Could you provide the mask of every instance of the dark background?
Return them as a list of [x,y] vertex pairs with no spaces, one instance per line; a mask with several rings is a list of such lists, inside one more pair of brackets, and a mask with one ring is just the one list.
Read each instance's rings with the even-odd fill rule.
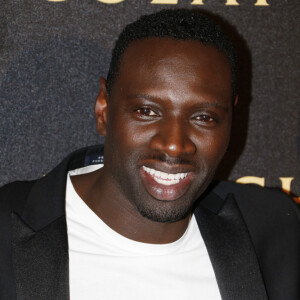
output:
[[165,8],[176,8],[183,7],[203,10],[217,20],[225,29],[233,39],[238,51],[240,62],[240,102],[237,108],[234,124],[233,137],[230,148],[217,174],[217,178],[235,180],[244,176],[264,177],[266,186],[281,187],[280,177],[293,177],[291,189],[295,195],[300,195],[299,112],[299,57],[300,5],[298,0],[268,0],[269,6],[255,6],[256,0],[238,0],[239,6],[225,6],[226,0],[204,0],[204,5],[191,5],[192,0],[187,1],[181,0],[175,5],[152,4],[150,0],[126,0],[118,4],[107,4],[94,0],[71,0],[60,2],[54,2],[43,0],[0,0],[0,179],[0,185],[15,180],[27,180],[39,177],[46,173],[56,165],[70,152],[76,149],[104,141],[97,135],[93,113],[93,106],[99,87],[99,78],[107,74],[111,50],[118,35],[124,25],[137,19],[140,15],[149,13]]

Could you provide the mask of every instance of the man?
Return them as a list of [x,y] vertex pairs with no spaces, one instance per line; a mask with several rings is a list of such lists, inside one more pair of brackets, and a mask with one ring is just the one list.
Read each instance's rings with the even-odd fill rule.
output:
[[[166,10],[147,16],[127,26],[120,36],[114,49],[107,81],[102,78],[95,108],[98,132],[106,137],[104,148],[100,146],[83,149],[72,154],[57,167],[43,178],[33,182],[19,182],[8,185],[1,190],[1,299],[114,299],[288,299],[300,299],[299,275],[300,254],[299,216],[291,200],[279,192],[231,183],[210,184],[216,169],[228,147],[233,109],[239,99],[236,93],[236,60],[231,42],[213,23],[196,11],[186,10]],[[104,156],[104,165],[89,165],[95,161],[101,161]]]

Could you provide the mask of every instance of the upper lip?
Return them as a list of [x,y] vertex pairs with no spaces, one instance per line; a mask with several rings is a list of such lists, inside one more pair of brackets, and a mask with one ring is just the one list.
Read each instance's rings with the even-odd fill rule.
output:
[[155,169],[155,170],[171,174],[184,173],[195,172],[195,167],[190,165],[181,164],[173,165],[163,162],[146,162],[141,165],[141,166],[145,166],[149,168]]

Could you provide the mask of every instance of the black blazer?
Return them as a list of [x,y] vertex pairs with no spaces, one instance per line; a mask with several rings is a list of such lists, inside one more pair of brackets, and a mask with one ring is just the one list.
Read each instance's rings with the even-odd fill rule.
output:
[[[299,213],[295,204],[284,194],[276,190],[264,189],[257,186],[249,186],[226,182],[212,184],[199,201],[194,212],[212,263],[222,298],[228,300],[258,300],[262,299],[281,300],[300,300],[300,228]],[[65,184],[68,170],[82,167],[103,158],[103,146],[94,146],[74,152],[46,176],[36,181],[26,182],[17,182],[4,186],[0,191],[0,299],[5,300],[23,299],[30,300],[60,300],[69,299],[69,282],[68,245],[65,212]]]

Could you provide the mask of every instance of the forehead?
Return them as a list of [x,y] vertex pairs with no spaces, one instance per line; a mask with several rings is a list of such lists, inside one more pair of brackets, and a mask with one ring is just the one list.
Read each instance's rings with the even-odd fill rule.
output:
[[128,89],[136,87],[140,85],[152,87],[161,86],[165,84],[169,86],[173,82],[180,83],[184,88],[185,86],[198,88],[201,87],[208,89],[217,89],[221,92],[227,93],[231,88],[231,73],[229,61],[226,55],[213,46],[209,45],[204,45],[198,41],[190,40],[176,40],[172,38],[148,38],[132,42],[125,51],[122,57],[118,75],[114,86]]

